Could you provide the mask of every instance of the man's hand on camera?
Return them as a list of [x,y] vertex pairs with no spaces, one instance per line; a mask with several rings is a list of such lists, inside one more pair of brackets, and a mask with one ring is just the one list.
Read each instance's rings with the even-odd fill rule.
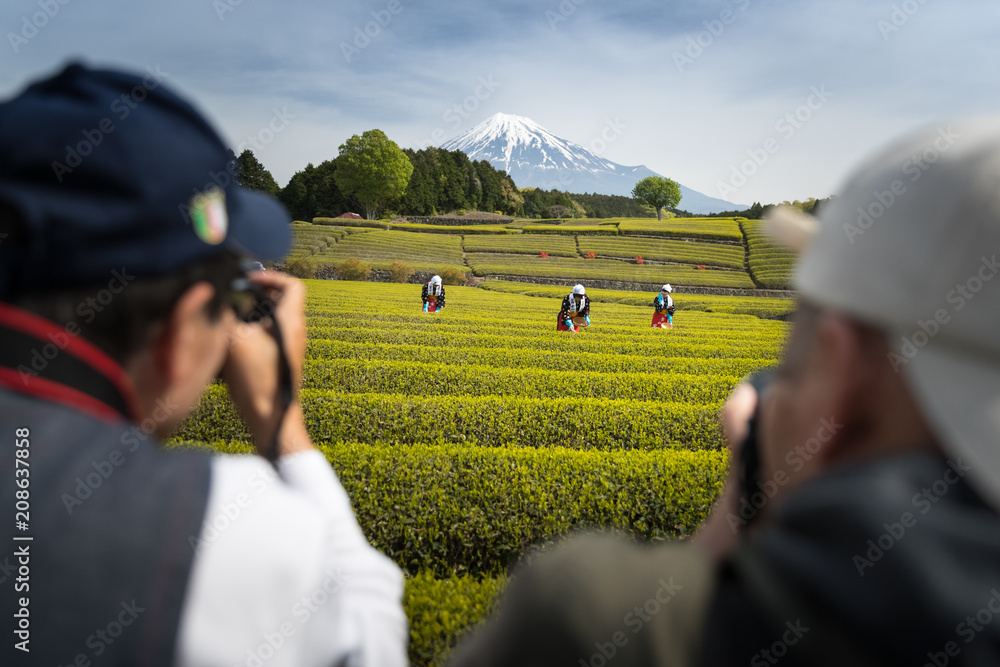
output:
[[281,419],[281,430],[277,438],[280,456],[311,448],[312,444],[306,431],[302,412],[297,400],[306,345],[305,306],[305,287],[301,282],[287,275],[271,271],[251,273],[250,280],[266,289],[271,298],[269,303],[259,304],[262,314],[273,314],[280,324],[286,357],[291,373],[293,392],[293,400],[282,420],[278,345],[269,330],[273,325],[269,317],[258,323],[236,322],[232,335],[229,356],[222,370],[222,379],[227,383],[231,397],[250,428],[259,451],[263,454],[274,444],[276,427]]

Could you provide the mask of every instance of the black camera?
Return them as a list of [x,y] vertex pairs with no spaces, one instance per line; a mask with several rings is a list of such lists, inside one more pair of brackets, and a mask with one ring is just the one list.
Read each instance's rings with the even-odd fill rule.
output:
[[249,260],[243,260],[240,265],[242,273],[233,280],[230,285],[230,303],[238,319],[243,322],[254,323],[272,317],[276,305],[265,288],[249,279],[248,274],[253,271],[264,270],[260,262]]
[[757,486],[760,479],[760,456],[758,440],[759,422],[759,417],[761,409],[761,399],[766,388],[772,380],[775,373],[774,369],[767,369],[753,374],[745,380],[755,389],[757,396],[757,401],[755,409],[750,421],[748,433],[740,449],[739,456],[739,491],[741,499],[749,499],[750,495]]

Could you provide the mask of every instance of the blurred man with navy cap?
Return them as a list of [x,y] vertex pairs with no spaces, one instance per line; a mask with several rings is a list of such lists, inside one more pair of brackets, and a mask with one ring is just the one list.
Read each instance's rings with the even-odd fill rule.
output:
[[[289,217],[273,198],[237,186],[227,148],[201,114],[167,88],[159,69],[133,74],[71,66],[52,78],[35,83],[0,107],[0,432],[11,443],[1,467],[0,494],[15,511],[1,563],[19,573],[6,575],[4,664],[300,665],[405,665],[406,631],[400,571],[367,543],[355,519],[347,496],[323,455],[311,444],[296,395],[305,349],[304,286],[286,275],[253,270],[252,260],[279,260],[290,247]],[[190,414],[206,386],[220,374],[254,435],[260,457],[215,456],[162,448],[158,443]]]

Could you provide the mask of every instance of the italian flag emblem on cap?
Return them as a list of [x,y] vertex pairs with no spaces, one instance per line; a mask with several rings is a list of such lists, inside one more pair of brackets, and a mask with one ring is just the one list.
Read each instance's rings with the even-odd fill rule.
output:
[[228,227],[228,217],[224,191],[216,186],[204,192],[197,194],[191,199],[190,214],[194,229],[200,239],[209,244],[216,245],[222,242],[226,238]]

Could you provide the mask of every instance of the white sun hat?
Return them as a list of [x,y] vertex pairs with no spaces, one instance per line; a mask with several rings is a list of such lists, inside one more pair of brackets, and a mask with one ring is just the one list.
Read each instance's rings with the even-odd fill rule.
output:
[[431,279],[430,283],[437,285],[441,284],[442,280],[440,276],[436,275],[434,275]]
[[902,374],[949,457],[970,466],[969,481],[995,507],[1000,507],[1000,234],[1000,116],[944,124],[915,133],[876,155],[855,172],[837,196],[820,209],[817,220],[792,209],[775,209],[768,215],[768,234],[802,251],[795,277],[795,285],[806,300],[853,316],[889,333],[890,351],[887,363]]
[[579,284],[573,287],[572,293],[576,295],[585,295],[585,289],[583,285]]
[[672,285],[668,284],[664,284],[661,289],[661,291],[668,292],[668,293],[673,291]]

